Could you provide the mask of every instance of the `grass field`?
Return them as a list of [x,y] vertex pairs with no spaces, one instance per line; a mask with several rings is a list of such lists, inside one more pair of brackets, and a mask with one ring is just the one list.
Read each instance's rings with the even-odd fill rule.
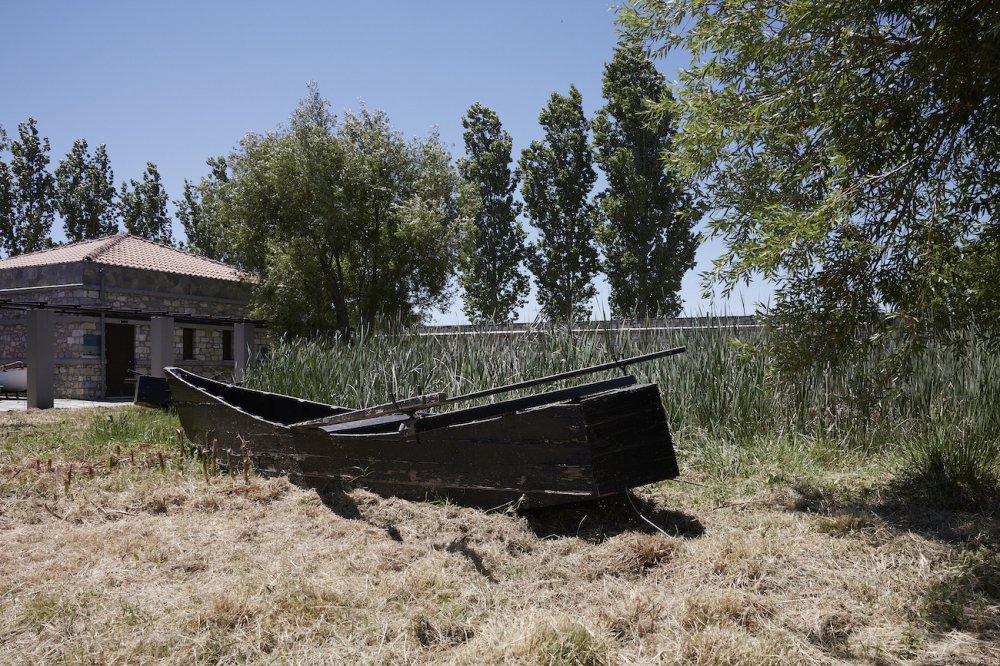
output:
[[359,489],[330,497],[297,488],[282,479],[232,478],[179,455],[174,415],[136,407],[122,409],[0,413],[0,663],[447,663],[604,664],[637,663],[751,664],[898,663],[1000,664],[1000,523],[992,507],[959,502],[941,507],[898,480],[906,456],[878,446],[865,453],[816,432],[752,437],[683,421],[676,432],[684,481],[641,488],[628,499],[525,515],[491,514],[441,503],[415,503],[378,497]]

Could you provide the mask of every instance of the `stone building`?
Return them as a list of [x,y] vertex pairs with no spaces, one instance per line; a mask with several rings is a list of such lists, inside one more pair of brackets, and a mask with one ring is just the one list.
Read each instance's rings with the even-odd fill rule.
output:
[[[28,358],[27,313],[14,307],[31,303],[62,307],[54,314],[54,394],[63,398],[90,399],[132,395],[135,373],[149,373],[152,356],[151,316],[168,316],[174,321],[172,362],[206,376],[229,378],[233,375],[234,322],[246,319],[251,289],[238,270],[225,264],[124,233],[103,238],[88,240],[0,260],[0,364]],[[254,336],[251,353],[267,342],[260,330]]]

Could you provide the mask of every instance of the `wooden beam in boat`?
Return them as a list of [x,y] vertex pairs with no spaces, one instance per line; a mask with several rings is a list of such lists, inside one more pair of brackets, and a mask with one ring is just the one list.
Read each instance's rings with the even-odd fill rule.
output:
[[493,418],[505,414],[605,392],[637,384],[636,377],[628,375],[598,382],[545,392],[521,398],[422,417],[415,424],[418,432],[446,426]]
[[375,417],[396,414],[405,413],[447,404],[448,400],[446,393],[432,393],[405,399],[371,407],[311,420],[290,424],[290,428],[311,428],[334,425],[368,419]]

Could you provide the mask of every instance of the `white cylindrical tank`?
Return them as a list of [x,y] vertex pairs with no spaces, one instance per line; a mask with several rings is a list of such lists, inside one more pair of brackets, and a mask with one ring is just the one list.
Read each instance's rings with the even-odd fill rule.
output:
[[24,367],[0,370],[0,392],[23,392],[27,390],[27,369]]

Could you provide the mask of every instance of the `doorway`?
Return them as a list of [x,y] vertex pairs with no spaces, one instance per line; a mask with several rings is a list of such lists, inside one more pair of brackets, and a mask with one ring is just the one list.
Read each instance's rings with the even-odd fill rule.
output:
[[107,323],[105,327],[105,373],[106,397],[119,397],[133,395],[135,379],[131,372],[135,366],[135,326],[130,324],[113,324]]

